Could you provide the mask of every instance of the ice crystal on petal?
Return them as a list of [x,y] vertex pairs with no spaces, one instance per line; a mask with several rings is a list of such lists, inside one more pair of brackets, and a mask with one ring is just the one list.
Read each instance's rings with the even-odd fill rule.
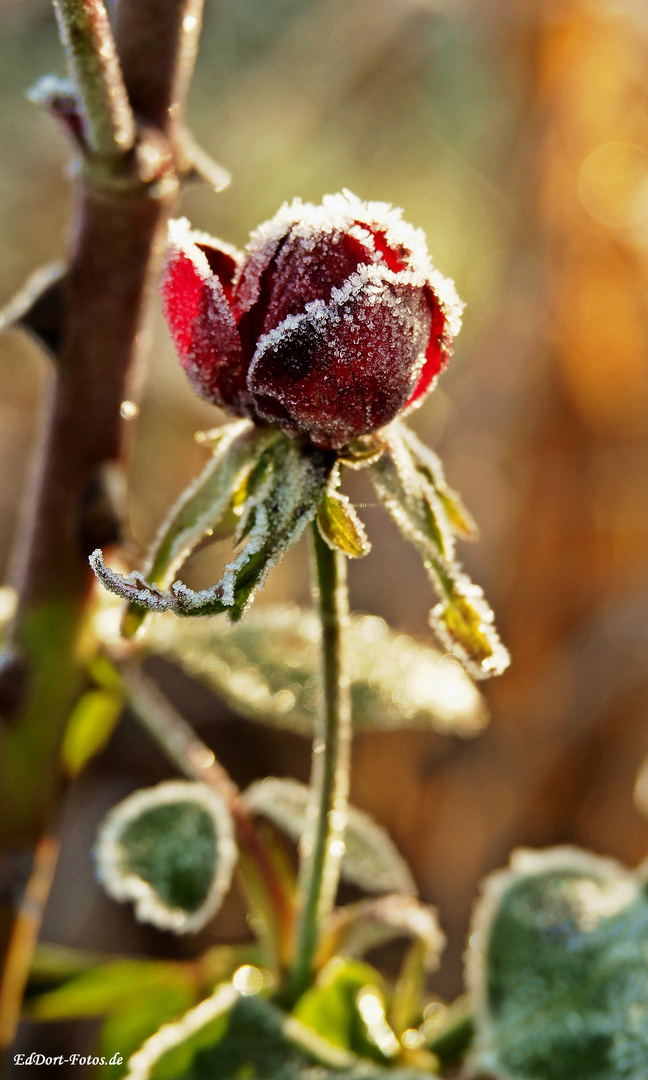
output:
[[460,322],[461,307],[452,284],[433,268],[422,233],[403,222],[401,212],[383,203],[364,203],[348,191],[324,198],[321,206],[294,200],[253,233],[243,260],[219,242],[191,231],[186,222],[173,223],[164,292],[166,313],[185,369],[199,393],[230,411],[274,424],[291,436],[303,436],[322,448],[339,449],[353,438],[370,433],[421,402],[447,362]]

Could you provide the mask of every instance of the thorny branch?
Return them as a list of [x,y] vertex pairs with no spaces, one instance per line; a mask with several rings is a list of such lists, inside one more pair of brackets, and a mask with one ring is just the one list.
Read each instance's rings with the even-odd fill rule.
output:
[[[68,715],[83,684],[81,633],[92,576],[87,557],[96,546],[113,544],[119,537],[119,509],[113,495],[124,455],[120,403],[132,394],[143,305],[150,287],[160,229],[173,204],[185,164],[179,156],[181,121],[201,24],[202,0],[121,0],[117,7],[114,40],[102,0],[57,0],[57,11],[84,114],[86,151],[76,188],[73,230],[67,275],[56,289],[57,356],[44,409],[43,438],[33,470],[30,499],[16,543],[15,580],[20,597],[6,669],[11,684],[7,694],[0,690],[4,721],[0,762],[0,845],[6,867],[37,851],[60,795],[59,750]],[[30,954],[28,946],[16,962],[16,942],[24,939],[24,921],[9,901],[0,898],[0,955],[13,948],[12,971],[0,988],[0,1044],[9,1045]],[[43,877],[36,862],[32,875]]]

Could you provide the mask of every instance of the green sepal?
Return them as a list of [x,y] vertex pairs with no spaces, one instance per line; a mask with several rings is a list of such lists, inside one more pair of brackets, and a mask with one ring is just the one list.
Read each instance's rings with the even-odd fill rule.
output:
[[[256,427],[249,421],[243,420],[202,435],[200,442],[211,447],[212,456],[200,475],[183,493],[155,538],[141,577],[142,581],[163,590],[171,586],[177,572],[197,546],[233,535],[239,522],[247,481],[266,449],[277,437],[277,432]],[[131,601],[125,611],[122,628],[125,637],[134,636],[146,616],[146,608]]]
[[365,556],[371,549],[364,527],[347,496],[330,489],[324,492],[317,511],[317,525],[320,534],[328,546],[341,552],[351,558],[359,558]]
[[[394,423],[384,432],[385,452],[369,471],[377,494],[403,534],[419,551],[431,581],[441,601],[430,613],[430,623],[443,645],[458,658],[475,679],[486,678],[506,670],[510,657],[500,640],[494,625],[494,616],[479,587],[472,582],[454,559],[454,527],[446,512],[446,504],[454,498],[445,484],[440,462],[403,424]],[[460,514],[459,503],[455,501],[455,517]]]
[[405,425],[399,425],[400,431],[408,448],[417,469],[431,484],[440,502],[450,528],[457,536],[470,541],[478,540],[479,532],[476,523],[457,492],[447,484],[441,459],[428,447]]
[[247,477],[229,495],[240,509],[238,526],[235,536],[237,543],[244,541],[240,551],[228,565],[219,581],[207,589],[195,592],[177,580],[168,591],[136,571],[125,577],[106,568],[100,549],[92,553],[90,562],[96,574],[107,589],[128,600],[136,607],[160,612],[170,611],[183,616],[202,616],[227,612],[233,621],[240,619],[271,569],[300,537],[308,523],[315,518],[318,504],[326,487],[334,462],[333,455],[273,432],[272,441],[255,460]]

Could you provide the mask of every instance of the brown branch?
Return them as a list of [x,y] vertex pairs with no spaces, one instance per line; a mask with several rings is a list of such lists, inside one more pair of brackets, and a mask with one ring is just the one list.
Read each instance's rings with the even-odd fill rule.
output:
[[[117,19],[117,44],[124,63],[124,82],[134,111],[146,120],[135,147],[107,159],[90,153],[77,186],[70,264],[61,312],[61,346],[48,397],[42,444],[34,473],[30,502],[16,546],[17,582],[21,597],[12,636],[12,662],[23,665],[22,698],[14,703],[0,738],[0,844],[8,853],[34,852],[60,795],[59,751],[67,719],[84,679],[78,650],[92,577],[87,556],[94,547],[113,543],[118,537],[118,511],[111,502],[109,477],[122,460],[121,401],[131,396],[143,302],[150,288],[161,227],[173,203],[178,186],[178,159],[169,136],[183,110],[200,22],[200,0],[122,0]],[[0,910],[0,955],[6,956],[19,928],[7,903]],[[100,0],[78,0],[86,12],[103,9]],[[79,82],[85,77],[83,64],[72,71]],[[135,44],[147,42],[146,48],[136,59]],[[100,65],[89,63],[94,78]]]

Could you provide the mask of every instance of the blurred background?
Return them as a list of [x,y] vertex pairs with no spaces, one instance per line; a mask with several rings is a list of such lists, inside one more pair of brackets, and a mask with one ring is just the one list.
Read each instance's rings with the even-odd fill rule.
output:
[[[450,484],[460,490],[482,529],[480,541],[459,551],[470,574],[484,587],[514,661],[508,674],[484,688],[493,719],[475,740],[424,732],[388,732],[356,738],[352,798],[385,825],[410,861],[424,899],[437,905],[450,943],[434,989],[449,997],[461,989],[461,958],[472,900],[485,873],[506,863],[512,847],[575,843],[635,864],[647,855],[648,828],[632,794],[648,741],[648,10],[642,0],[275,0],[207,0],[202,45],[188,111],[196,139],[234,175],[230,188],[218,196],[204,186],[186,193],[181,209],[196,226],[242,247],[250,229],[296,195],[315,201],[341,187],[404,207],[406,219],[425,230],[435,265],[454,280],[467,306],[455,356],[435,392],[411,424],[442,455]],[[30,272],[64,253],[70,213],[68,147],[53,121],[25,100],[25,91],[45,72],[65,73],[49,0],[3,0],[0,4],[0,301],[8,301]],[[188,955],[209,940],[240,940],[246,926],[235,896],[200,941],[182,942],[135,925],[130,912],[103,898],[93,880],[89,851],[104,810],[133,789],[173,774],[160,754],[127,716],[104,752],[74,786],[65,811],[62,856],[43,932],[44,939],[87,948],[169,956]],[[219,422],[219,415],[193,395],[176,362],[156,301],[140,416],[132,421],[130,554],[136,563],[167,509],[205,459],[193,432]],[[0,566],[6,571],[47,378],[47,362],[25,338],[11,331],[0,338]],[[419,561],[361,485],[348,489],[362,510],[374,548],[370,557],[351,566],[352,606],[382,616],[398,629],[426,639],[431,595]],[[267,773],[308,776],[309,748],[304,740],[241,721],[181,675],[161,669],[164,685],[241,783]],[[308,601],[307,558],[303,544],[274,572],[260,602]],[[192,561],[189,583],[211,581],[223,552],[211,551]]]

